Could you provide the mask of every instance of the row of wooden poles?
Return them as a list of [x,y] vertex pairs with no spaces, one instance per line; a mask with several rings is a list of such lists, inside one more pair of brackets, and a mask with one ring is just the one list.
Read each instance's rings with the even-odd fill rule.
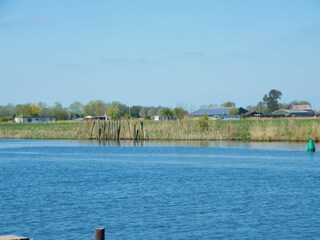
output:
[[[110,121],[112,120],[104,121],[96,120],[98,121],[93,121],[90,134],[90,138],[91,140],[96,139],[100,141],[103,140],[108,141],[108,140],[112,141],[116,141],[119,142],[120,140],[120,135],[122,127],[120,120]],[[144,126],[143,121],[140,121],[140,124],[134,124],[133,129],[133,134],[131,134],[130,124],[128,121],[128,129],[130,137],[129,139],[127,138],[126,140],[136,140],[134,141],[143,140],[147,140],[147,132],[148,131],[144,130]]]

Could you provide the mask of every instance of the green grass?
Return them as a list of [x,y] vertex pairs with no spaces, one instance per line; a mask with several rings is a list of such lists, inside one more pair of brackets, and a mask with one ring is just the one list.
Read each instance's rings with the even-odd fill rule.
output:
[[[320,119],[313,118],[307,119],[292,118],[288,119],[252,119],[223,121],[219,120],[208,120],[209,127],[205,129],[201,129],[197,123],[197,119],[187,119],[179,121],[168,121],[156,122],[149,120],[144,120],[144,130],[147,130],[144,134],[140,132],[140,136],[146,135],[148,139],[153,140],[240,140],[263,141],[306,141],[312,136],[316,142],[320,140]],[[40,124],[26,124],[4,123],[0,123],[0,138],[44,139],[89,139],[92,126],[92,122],[79,122],[67,121],[63,122]],[[121,120],[121,132],[120,139],[132,139],[133,135],[134,123],[140,129],[140,120],[135,119],[131,120]],[[93,137],[97,137],[98,129],[98,124],[95,124],[93,131]]]
[[0,138],[12,138],[35,139],[87,139],[88,132],[87,127],[88,127],[86,123],[76,122],[58,122],[56,123],[35,123],[27,124],[19,123],[21,124],[9,123],[4,123],[0,124]]

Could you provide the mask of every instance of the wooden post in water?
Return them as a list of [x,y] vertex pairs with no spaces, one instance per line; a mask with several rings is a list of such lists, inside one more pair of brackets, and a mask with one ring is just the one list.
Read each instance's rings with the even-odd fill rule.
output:
[[105,228],[101,227],[102,228],[95,228],[95,240],[105,240]]
[[102,137],[105,141],[106,139],[106,120],[104,120],[103,127],[103,137]]
[[118,125],[117,121],[114,122],[114,127],[113,132],[114,130],[114,135],[113,140],[115,141],[117,138],[117,127],[118,129],[117,125]]
[[147,129],[144,131],[144,140],[148,140]]
[[111,121],[111,129],[110,136],[110,140],[114,140],[114,123],[115,122]]
[[94,120],[92,127],[90,135],[90,139],[92,139],[92,134],[94,129],[95,123],[95,122]]
[[133,136],[133,140],[136,140],[136,124],[134,124]]
[[129,120],[127,119],[128,128],[130,141],[132,139],[132,135],[131,131],[130,124]]
[[11,236],[0,236],[0,240],[29,240],[29,238],[27,237],[18,236],[14,236],[10,235]]
[[121,124],[120,120],[117,120],[117,142],[120,142],[120,138]]
[[108,129],[106,139],[107,141],[110,137],[110,128],[111,122],[109,119],[108,124]]
[[101,138],[101,132],[100,119],[98,119],[98,139],[100,142]]
[[144,136],[143,137],[144,132],[143,128],[144,124],[143,126],[143,121],[140,121],[140,125],[141,131],[140,138],[141,140]]

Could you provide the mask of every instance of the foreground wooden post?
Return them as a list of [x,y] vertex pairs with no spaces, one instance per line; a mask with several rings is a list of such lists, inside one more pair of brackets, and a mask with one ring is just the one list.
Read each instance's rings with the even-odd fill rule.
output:
[[28,240],[30,239],[26,237],[16,236],[0,236],[0,240]]
[[118,119],[118,123],[117,126],[118,124],[117,133],[117,142],[120,142],[120,135],[121,127],[121,123]]
[[95,122],[94,120],[92,127],[90,135],[90,139],[92,139],[92,136],[95,124]]
[[133,136],[133,140],[137,140],[136,137],[136,124],[134,124]]
[[141,135],[144,134],[143,125],[143,121],[141,121],[140,124],[141,134],[140,135],[141,137],[140,138],[144,137],[143,138],[145,137]]
[[101,227],[102,228],[96,228],[95,231],[95,240],[105,240],[105,228]]

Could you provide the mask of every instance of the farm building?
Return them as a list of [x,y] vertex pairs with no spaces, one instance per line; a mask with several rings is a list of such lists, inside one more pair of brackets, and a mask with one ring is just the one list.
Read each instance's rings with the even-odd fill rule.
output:
[[294,110],[297,111],[313,111],[310,105],[290,105],[288,109]]
[[260,116],[264,114],[262,113],[257,111],[251,110],[253,111],[249,111],[243,115],[247,116],[245,117],[260,117]]
[[238,110],[238,114],[241,115],[243,115],[249,112],[248,110],[242,107],[241,106]]
[[170,120],[174,120],[177,118],[173,116],[161,116],[155,115],[157,116],[153,116],[152,119],[155,121],[159,121]]
[[312,109],[310,105],[290,105],[289,108],[289,110],[300,112],[301,111],[305,111],[309,112],[309,116],[315,116],[317,114],[315,110]]
[[100,120],[105,121],[109,120],[109,117],[106,115],[102,115],[104,116],[86,116],[84,119],[87,121],[91,121]]
[[229,114],[230,109],[233,109],[229,107],[215,107],[213,108],[201,108],[190,114],[189,115],[189,116],[194,117],[209,116],[207,117],[218,119],[240,119],[240,116],[238,115],[233,116]]
[[47,123],[54,122],[57,120],[53,117],[16,117],[15,120],[16,123]]
[[301,110],[285,109],[279,109],[279,110],[272,112],[271,115],[278,115],[289,116],[304,117],[308,117],[315,116],[315,112],[313,111]]

